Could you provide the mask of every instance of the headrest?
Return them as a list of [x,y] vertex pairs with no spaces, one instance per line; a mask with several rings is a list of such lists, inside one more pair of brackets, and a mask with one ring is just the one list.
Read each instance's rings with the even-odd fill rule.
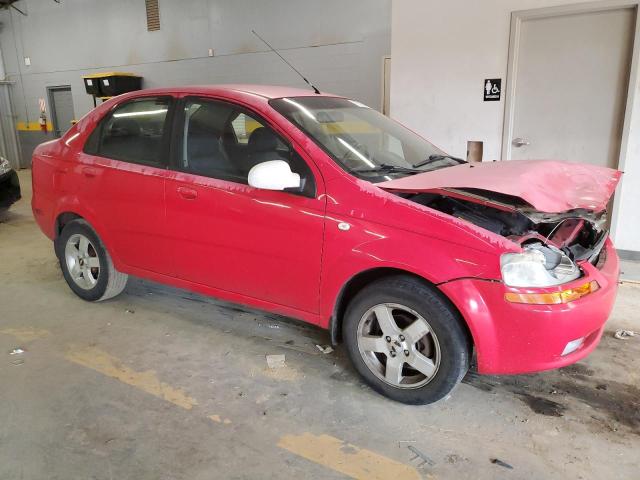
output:
[[265,127],[257,127],[251,134],[248,141],[248,147],[249,151],[253,152],[276,151],[278,144],[278,137],[269,129]]
[[121,119],[115,119],[111,127],[111,136],[138,136],[140,133],[140,127],[137,121],[132,119],[126,118]]

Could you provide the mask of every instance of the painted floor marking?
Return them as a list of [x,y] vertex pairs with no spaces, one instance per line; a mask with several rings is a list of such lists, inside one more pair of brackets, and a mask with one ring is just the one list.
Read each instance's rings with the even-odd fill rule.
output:
[[189,396],[182,390],[171,386],[159,380],[156,374],[153,370],[138,372],[122,364],[120,360],[95,347],[89,347],[79,350],[70,350],[66,352],[65,358],[70,361],[86,367],[130,385],[190,411],[197,403],[196,399]]
[[422,478],[414,468],[376,453],[345,442],[337,438],[327,435],[315,435],[308,432],[301,435],[286,435],[280,439],[278,446],[304,458],[356,479],[381,480],[395,479],[410,480]]
[[27,327],[25,328],[8,328],[0,330],[0,334],[10,335],[23,342],[26,342],[45,337],[51,334],[46,330]]
[[[301,435],[285,435],[278,441],[278,447],[330,469],[356,479],[379,480],[395,479],[410,480],[420,480],[421,476],[414,468],[369,450],[363,449],[339,439],[328,435],[315,435],[308,432]],[[151,370],[140,372],[123,365],[119,359],[95,347],[87,347],[80,349],[70,349],[65,354],[65,358],[74,363],[88,368],[167,401],[187,410],[191,409],[198,404],[197,400],[189,396],[181,389],[173,387],[159,380],[155,372]],[[211,422],[227,425],[232,424],[231,420],[216,414],[206,416]]]

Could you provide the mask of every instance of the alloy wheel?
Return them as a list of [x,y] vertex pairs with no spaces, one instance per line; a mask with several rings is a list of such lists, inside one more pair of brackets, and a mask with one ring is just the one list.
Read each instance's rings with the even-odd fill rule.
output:
[[436,336],[426,319],[415,311],[403,305],[392,303],[374,305],[363,315],[359,323],[357,333],[358,349],[368,368],[381,380],[397,388],[419,388],[430,382],[435,376],[440,364],[440,345]]
[[87,290],[91,289],[97,284],[100,273],[100,261],[98,257],[96,249],[88,238],[81,234],[74,234],[69,237],[65,246],[65,261],[68,272],[75,284],[81,288]]

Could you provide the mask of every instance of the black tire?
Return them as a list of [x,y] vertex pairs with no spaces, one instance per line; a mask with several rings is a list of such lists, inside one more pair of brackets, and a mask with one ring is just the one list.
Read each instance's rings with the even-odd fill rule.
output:
[[[472,344],[462,319],[442,294],[435,289],[419,279],[404,275],[397,275],[374,282],[361,290],[348,305],[342,325],[342,331],[348,354],[354,366],[370,387],[386,397],[405,404],[427,404],[435,402],[447,396],[465,375],[469,367]],[[415,388],[409,385],[404,388],[390,384],[378,377],[368,365],[365,353],[361,353],[358,344],[358,332],[361,327],[361,320],[374,306],[383,304],[397,304],[408,307],[427,321],[430,330],[436,337],[435,341],[439,346],[439,363],[434,375],[423,379],[427,383],[422,386],[418,381]],[[386,363],[395,352],[389,352],[382,355],[375,354],[381,363]],[[400,368],[401,373],[410,365],[404,364]]]
[[[64,278],[73,292],[81,298],[88,301],[102,301],[116,296],[124,290],[128,279],[128,275],[117,271],[114,266],[111,258],[103,243],[90,225],[84,219],[77,219],[66,224],[55,243],[55,249]],[[86,237],[90,243],[92,255],[98,258],[100,267],[97,271],[97,280],[91,288],[82,288],[72,277],[65,255],[65,248],[70,238],[79,235]]]

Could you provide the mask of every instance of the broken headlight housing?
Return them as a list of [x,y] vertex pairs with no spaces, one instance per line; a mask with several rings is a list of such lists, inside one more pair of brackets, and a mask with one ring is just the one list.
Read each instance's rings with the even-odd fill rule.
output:
[[525,245],[522,253],[506,253],[502,255],[500,260],[502,277],[505,284],[514,287],[548,287],[563,284],[574,280],[580,276],[580,270],[566,254],[557,248],[539,243]]
[[2,175],[12,170],[11,164],[9,162],[6,158],[0,156],[0,175]]

